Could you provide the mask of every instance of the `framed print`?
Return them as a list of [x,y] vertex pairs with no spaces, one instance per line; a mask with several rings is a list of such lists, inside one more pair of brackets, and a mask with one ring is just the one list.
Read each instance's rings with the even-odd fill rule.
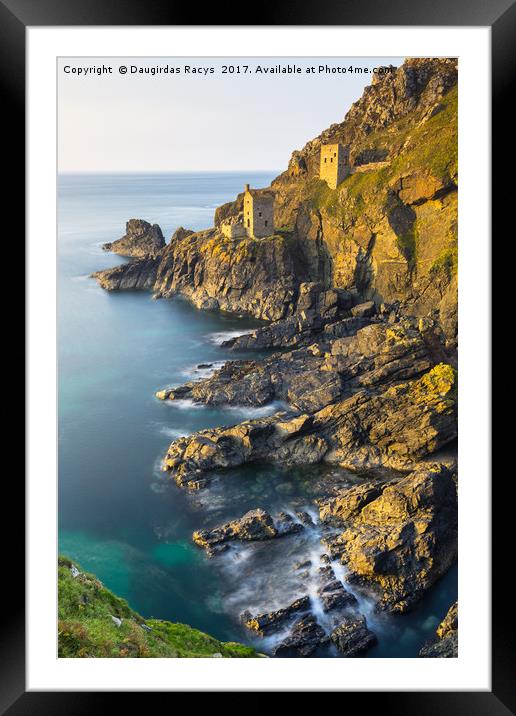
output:
[[[491,484],[490,404],[491,118],[503,128],[509,117],[495,105],[507,96],[515,12],[512,5],[489,17],[487,8],[391,7],[389,19],[380,7],[300,8],[295,18],[279,7],[257,25],[189,24],[188,16],[158,2],[106,10],[101,4],[2,1],[3,79],[14,126],[5,134],[22,146],[23,87],[26,91],[27,353],[26,610],[9,617],[4,700],[7,713],[90,711],[103,692],[334,691],[380,703],[392,713],[512,713],[512,657],[498,591],[491,592],[491,499],[495,501],[497,530],[508,525]],[[13,554],[12,589],[23,591],[22,556]],[[23,179],[18,161],[12,185],[19,200]],[[493,207],[506,195],[493,193]]]

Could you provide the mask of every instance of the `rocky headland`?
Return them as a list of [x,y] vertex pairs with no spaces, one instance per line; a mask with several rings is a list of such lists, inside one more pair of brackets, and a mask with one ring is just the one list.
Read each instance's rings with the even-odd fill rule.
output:
[[[106,248],[134,257],[131,262],[93,274],[105,290],[148,290],[161,299],[181,295],[202,309],[244,313],[267,322],[262,326],[223,344],[236,355],[206,378],[160,389],[155,395],[162,401],[189,400],[199,404],[257,407],[278,403],[274,414],[201,431],[172,441],[162,467],[178,486],[197,491],[207,486],[215,474],[223,479],[231,469],[252,463],[273,462],[285,467],[325,464],[357,474],[357,484],[316,498],[317,521],[307,514],[270,514],[259,507],[229,522],[194,532],[193,541],[212,558],[240,543],[288,540],[317,529],[322,549],[321,565],[307,565],[300,573],[317,571],[315,593],[300,593],[297,599],[276,609],[240,615],[245,628],[264,637],[274,631],[278,636],[272,651],[279,656],[307,656],[329,647],[348,657],[371,649],[378,639],[358,607],[355,590],[368,592],[379,611],[400,615],[412,609],[457,560],[457,467],[454,454],[457,426],[457,64],[453,59],[410,59],[394,72],[378,76],[343,118],[293,154],[287,169],[273,181],[275,234],[262,239],[229,238],[221,232],[222,222],[240,220],[244,195],[216,209],[213,227],[203,231],[177,230],[166,246],[159,227],[135,220],[128,222],[126,236]],[[320,145],[339,141],[350,146],[352,173],[334,190],[318,179]],[[420,656],[456,656],[456,620],[453,627],[440,626],[435,641],[423,648]],[[239,357],[260,350],[260,358]]]
[[126,234],[119,239],[113,242],[107,243],[102,246],[103,250],[113,252],[125,256],[136,258],[142,258],[151,256],[156,254],[165,247],[165,241],[160,227],[156,224],[152,225],[146,221],[139,219],[130,219],[126,224]]

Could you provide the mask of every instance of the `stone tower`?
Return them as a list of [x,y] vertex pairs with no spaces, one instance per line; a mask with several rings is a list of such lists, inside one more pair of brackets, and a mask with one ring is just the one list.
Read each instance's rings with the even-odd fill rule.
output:
[[274,195],[271,191],[257,190],[251,190],[248,183],[246,183],[244,197],[244,225],[247,235],[252,238],[262,238],[274,234]]
[[330,188],[334,189],[350,174],[349,153],[349,146],[340,145],[340,143],[321,145],[320,162],[320,179],[326,181]]

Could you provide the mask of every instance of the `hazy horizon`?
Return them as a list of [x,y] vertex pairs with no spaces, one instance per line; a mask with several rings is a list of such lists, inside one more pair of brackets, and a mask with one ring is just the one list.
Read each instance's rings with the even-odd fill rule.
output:
[[[206,172],[284,171],[293,150],[299,149],[333,123],[341,122],[352,104],[362,95],[364,87],[372,82],[372,73],[306,74],[305,69],[310,66],[374,68],[380,65],[401,64],[401,57],[353,58],[103,58],[58,58],[58,174]],[[119,66],[125,63],[148,69],[166,66],[212,66],[216,72],[207,75],[119,73]],[[277,65],[299,65],[303,71],[299,74],[254,74],[256,65],[273,67]],[[112,74],[79,75],[64,72],[64,67],[77,68],[103,65],[112,66]],[[247,65],[254,70],[251,74],[219,74],[223,64]]]

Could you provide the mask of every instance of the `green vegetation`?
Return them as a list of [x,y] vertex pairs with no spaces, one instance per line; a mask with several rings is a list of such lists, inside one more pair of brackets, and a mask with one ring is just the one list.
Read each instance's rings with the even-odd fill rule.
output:
[[[391,125],[386,129],[370,134],[356,149],[356,153],[365,148],[384,148],[392,159],[390,165],[369,171],[353,173],[342,182],[336,190],[331,190],[323,180],[313,180],[310,190],[312,204],[315,209],[324,209],[328,215],[338,217],[351,216],[360,214],[368,201],[368,195],[372,199],[375,194],[383,193],[401,175],[411,172],[430,173],[446,185],[455,180],[457,173],[458,156],[457,127],[457,103],[458,93],[456,85],[442,100],[442,108],[435,115],[419,126],[414,126],[414,117],[412,113]],[[411,243],[411,239],[407,237],[401,244]]]
[[275,230],[275,234],[280,236],[284,238],[290,238],[292,235],[294,231],[294,226],[292,225],[285,225],[274,229]]
[[[129,607],[128,603],[111,592],[93,575],[81,571],[74,577],[72,573],[72,561],[66,557],[60,556],[58,562],[58,657],[131,657],[142,658],[193,657],[213,657],[216,653],[226,658],[247,658],[259,656],[253,648],[231,642],[221,642],[206,634],[186,625],[153,619],[145,619]],[[119,625],[115,620],[122,620]],[[79,571],[79,566],[73,563]]]
[[458,249],[456,245],[443,250],[435,260],[429,270],[433,273],[445,272],[448,278],[449,279],[457,273],[458,265]]
[[458,90],[456,85],[443,99],[443,108],[426,122],[409,133],[408,147],[397,156],[392,163],[390,169],[391,173],[399,175],[407,171],[422,170],[427,170],[446,185],[457,176],[458,164],[457,120],[458,104]]
[[406,260],[410,270],[414,270],[416,263],[416,252],[417,240],[415,226],[411,230],[397,236],[397,243],[400,251]]

